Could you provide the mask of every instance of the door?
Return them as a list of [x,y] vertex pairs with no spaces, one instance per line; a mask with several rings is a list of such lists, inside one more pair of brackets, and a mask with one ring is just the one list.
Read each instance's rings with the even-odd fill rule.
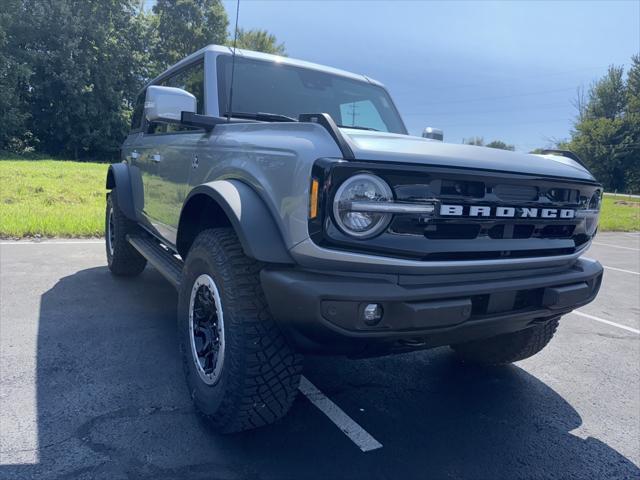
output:
[[[138,164],[142,173],[142,181],[144,188],[144,206],[143,213],[150,227],[170,244],[175,244],[180,212],[189,187],[189,178],[198,143],[205,134],[204,130],[187,127],[174,123],[155,122],[147,125],[139,141],[138,156]],[[194,95],[197,101],[197,113],[204,114],[204,67],[202,59],[159,81],[158,85],[180,88]]]

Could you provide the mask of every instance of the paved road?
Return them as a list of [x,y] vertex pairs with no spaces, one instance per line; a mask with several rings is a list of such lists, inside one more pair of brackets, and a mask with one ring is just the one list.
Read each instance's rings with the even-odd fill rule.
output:
[[365,453],[306,397],[300,394],[289,416],[274,426],[234,436],[219,436],[195,415],[183,378],[175,341],[175,293],[156,271],[148,268],[138,280],[114,279],[106,269],[101,243],[0,244],[0,478],[254,478],[489,478],[640,478],[640,248],[640,236],[631,234],[601,234],[589,254],[608,267],[599,300],[581,310],[587,316],[571,315],[564,317],[555,340],[540,354],[515,366],[489,369],[458,365],[447,348],[371,360],[308,358],[305,375],[331,402],[382,446]]

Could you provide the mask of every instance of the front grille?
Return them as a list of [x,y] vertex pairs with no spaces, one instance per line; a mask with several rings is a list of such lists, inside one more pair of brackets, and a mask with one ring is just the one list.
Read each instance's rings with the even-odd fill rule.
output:
[[534,186],[501,184],[497,184],[493,189],[493,191],[498,198],[503,201],[513,203],[536,201],[538,200],[539,194],[538,188]]
[[407,218],[407,216],[397,216],[390,228],[393,233],[402,234],[424,235],[428,239],[447,239],[451,240],[474,239],[481,237],[488,237],[492,239],[526,239],[533,238],[548,239],[552,238],[561,239],[572,239],[576,224],[550,224],[540,223],[534,224],[520,223],[516,220],[506,223],[502,221],[480,221],[473,223],[466,223],[462,221],[436,219],[429,221],[426,226],[415,218]]
[[[386,232],[366,240],[357,240],[342,233],[334,224],[330,213],[322,219],[322,228],[311,232],[313,240],[322,245],[333,248],[429,261],[450,260],[472,260],[541,257],[573,253],[590,239],[580,218],[544,218],[540,215],[524,216],[523,209],[578,209],[582,198],[590,198],[599,185],[593,183],[546,177],[478,170],[368,162],[344,162],[332,168],[325,198],[325,212],[330,212],[335,191],[346,178],[360,172],[370,172],[383,178],[392,188],[396,202],[429,203],[463,206],[463,216],[450,216],[439,214],[395,214]],[[491,207],[489,216],[471,216],[470,206]],[[498,217],[497,207],[514,208],[517,213],[515,217]]]

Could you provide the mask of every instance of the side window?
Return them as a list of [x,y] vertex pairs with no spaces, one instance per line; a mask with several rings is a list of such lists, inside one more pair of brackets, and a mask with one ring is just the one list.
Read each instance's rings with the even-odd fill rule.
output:
[[[182,89],[192,94],[196,97],[196,113],[200,114],[204,114],[204,65],[202,61],[189,66],[181,70],[160,82],[159,85],[178,88]],[[155,123],[148,126],[148,133],[170,133],[180,131],[191,130],[191,128],[169,123]]]
[[145,88],[138,96],[132,113],[131,122],[131,131],[134,132],[139,131],[141,128],[144,105],[146,92]]
[[388,130],[377,109],[373,103],[369,100],[364,100],[360,101],[355,101],[343,104],[340,105],[341,125],[348,126],[358,126],[372,128],[381,131],[386,131]]

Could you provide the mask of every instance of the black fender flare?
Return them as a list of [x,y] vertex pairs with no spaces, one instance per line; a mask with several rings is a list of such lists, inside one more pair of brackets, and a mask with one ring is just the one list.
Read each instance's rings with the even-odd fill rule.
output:
[[110,165],[108,169],[106,181],[106,187],[109,191],[117,187],[117,196],[118,206],[127,218],[136,222],[137,218],[132,188],[132,183],[129,165],[125,163],[116,163]]
[[227,179],[214,181],[199,185],[191,190],[184,202],[177,235],[177,245],[181,244],[181,230],[183,215],[190,199],[198,195],[206,195],[219,205],[228,218],[238,237],[246,255],[259,261],[270,263],[293,264],[294,262],[286,247],[279,228],[265,203],[255,190],[244,182],[234,179]]

